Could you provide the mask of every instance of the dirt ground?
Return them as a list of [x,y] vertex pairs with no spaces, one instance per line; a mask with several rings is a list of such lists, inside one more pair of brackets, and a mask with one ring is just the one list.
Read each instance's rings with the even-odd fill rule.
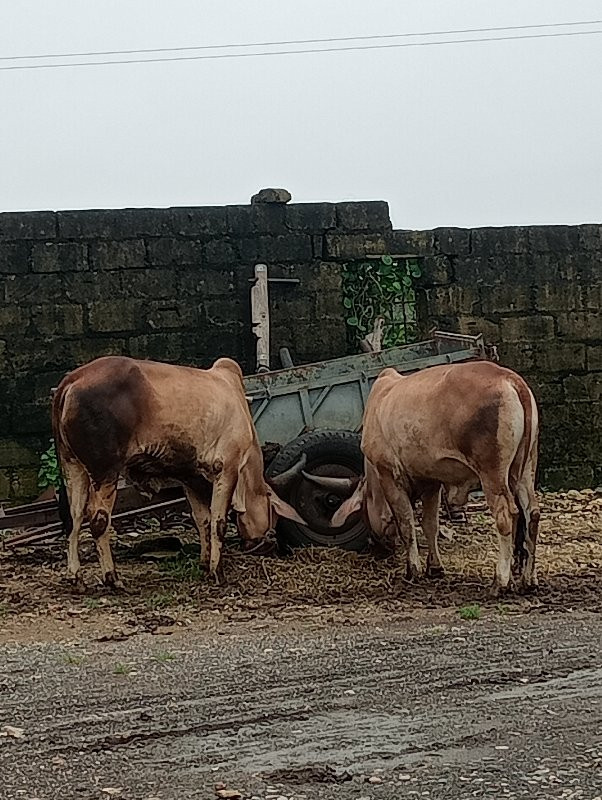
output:
[[97,566],[89,541],[84,544],[87,593],[77,596],[65,582],[63,547],[0,553],[0,797],[30,800],[118,797],[134,800],[229,797],[307,800],[382,800],[404,797],[481,797],[602,798],[602,497],[593,492],[544,495],[538,594],[490,600],[496,541],[488,513],[471,514],[467,525],[454,525],[452,540],[441,542],[447,578],[408,585],[400,559],[309,550],[282,560],[239,555],[233,543],[226,556],[227,585],[217,588],[207,581],[193,558],[134,560],[127,555],[140,536],[122,535],[117,557],[130,594],[113,596],[97,585]]

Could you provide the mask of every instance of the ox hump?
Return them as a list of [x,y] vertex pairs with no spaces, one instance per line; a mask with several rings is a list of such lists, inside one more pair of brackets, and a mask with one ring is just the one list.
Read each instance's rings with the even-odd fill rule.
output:
[[232,359],[223,357],[215,361],[211,368],[213,370],[224,370],[234,375],[242,380],[243,378],[243,373],[239,364]]

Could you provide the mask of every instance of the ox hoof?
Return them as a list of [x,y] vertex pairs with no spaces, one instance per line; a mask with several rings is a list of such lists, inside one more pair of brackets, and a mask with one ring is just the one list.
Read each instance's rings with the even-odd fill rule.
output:
[[420,569],[414,564],[408,563],[406,570],[406,578],[408,581],[415,582],[419,580],[420,576]]
[[437,579],[443,578],[445,575],[445,571],[442,565],[437,566],[433,565],[428,565],[426,571],[426,575],[428,578]]
[[518,593],[523,594],[533,594],[537,592],[539,587],[536,579],[529,580],[522,578],[517,581],[516,589]]
[[124,583],[117,576],[116,571],[111,571],[104,574],[102,580],[103,584],[107,587],[119,592],[128,593]]
[[70,574],[67,576],[67,580],[77,594],[84,594],[87,588],[83,578],[80,571],[74,575]]
[[510,584],[503,585],[496,579],[495,579],[490,589],[489,594],[492,599],[498,599],[510,593],[511,589]]
[[216,586],[224,586],[225,582],[224,574],[221,565],[213,569],[210,569],[210,574],[214,581]]

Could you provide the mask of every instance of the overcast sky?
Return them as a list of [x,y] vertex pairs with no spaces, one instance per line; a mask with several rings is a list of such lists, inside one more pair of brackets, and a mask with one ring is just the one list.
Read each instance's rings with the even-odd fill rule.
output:
[[[289,188],[295,202],[388,199],[395,227],[415,227],[602,222],[602,39],[602,35],[271,57],[0,72],[0,210],[15,210],[245,203],[260,187],[275,186]],[[0,55],[170,47],[366,35],[602,19],[602,2],[571,0],[261,0],[0,0]]]

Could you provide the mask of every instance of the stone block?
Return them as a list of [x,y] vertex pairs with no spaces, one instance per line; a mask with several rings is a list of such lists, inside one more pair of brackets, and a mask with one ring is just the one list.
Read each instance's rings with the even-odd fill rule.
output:
[[27,242],[20,242],[8,243],[0,241],[0,274],[6,274],[19,275],[26,274],[29,270],[31,249],[31,245]]
[[152,269],[132,270],[125,272],[122,276],[122,289],[124,296],[136,299],[147,298],[172,298],[176,296],[176,273],[174,269],[156,268]]
[[90,266],[92,270],[120,270],[144,268],[146,264],[146,250],[144,241],[140,240],[93,242],[89,247]]
[[203,245],[200,241],[194,239],[184,240],[165,237],[157,239],[149,239],[147,243],[148,261],[151,266],[176,266],[201,264],[204,259]]
[[158,208],[152,209],[97,209],[78,211],[62,211],[57,213],[58,225],[58,236],[62,239],[134,239],[146,236],[168,236],[173,232],[171,210]]
[[311,236],[312,244],[312,253],[313,259],[323,259],[325,251],[325,246],[324,235],[320,234],[315,234]]
[[210,265],[229,264],[236,263],[240,260],[235,242],[227,239],[217,239],[207,243],[205,247],[205,262]]
[[228,229],[226,207],[216,206],[214,207],[180,207],[170,209],[173,230],[177,235],[186,236],[196,236],[212,238],[225,235]]
[[525,227],[485,227],[471,230],[471,253],[476,256],[498,256],[506,254],[524,254],[529,252],[529,229]]
[[530,226],[527,231],[529,250],[534,253],[550,253],[555,254],[570,253],[578,250],[580,245],[579,238],[579,230],[576,226],[556,225],[551,225],[547,226]]
[[316,294],[301,290],[298,286],[293,288],[276,285],[270,288],[270,313],[273,324],[278,326],[278,321],[285,325],[294,325],[301,320],[316,320]]
[[594,486],[594,476],[592,466],[578,462],[564,466],[552,466],[542,469],[541,485],[547,489],[553,491],[575,489],[581,489]]
[[240,260],[251,264],[264,262],[270,265],[275,262],[279,263],[311,261],[312,257],[312,241],[310,235],[289,233],[285,235],[271,236],[259,236],[240,240]]
[[532,316],[509,317],[502,318],[500,321],[500,329],[502,340],[506,342],[517,342],[524,341],[529,342],[547,340],[551,340],[554,336],[554,318],[550,316],[538,315],[530,315]]
[[88,315],[90,331],[101,333],[139,330],[146,327],[146,320],[147,304],[137,300],[125,299],[95,301],[90,304]]
[[33,245],[31,253],[31,271],[35,273],[60,272],[77,272],[88,268],[88,249],[86,244],[71,242],[66,243],[48,242],[40,242]]
[[337,224],[337,206],[332,203],[303,203],[286,206],[284,219],[286,227],[290,230],[295,231],[301,231],[314,233],[327,231],[336,228]]
[[6,212],[0,213],[0,241],[52,239],[56,237],[57,233],[56,214],[51,211],[41,211],[39,212]]
[[560,408],[564,405],[565,401],[563,382],[549,375],[532,375],[521,372],[521,375],[533,392],[538,404],[554,405]]
[[[602,280],[590,285],[583,286],[583,307],[588,310],[598,310],[602,309]],[[569,305],[568,310],[574,310],[574,308]],[[602,277],[602,266],[601,264],[600,274]]]
[[582,250],[560,255],[554,254],[535,254],[531,256],[531,280],[532,284],[549,283],[567,287],[571,283],[586,285],[595,285],[599,283],[602,272],[602,251],[589,251]]
[[60,302],[63,296],[63,287],[60,275],[56,274],[43,274],[11,275],[7,276],[4,286],[5,299],[6,303],[16,303],[24,306],[45,304],[51,302]]
[[578,283],[570,282],[553,284],[543,283],[539,283],[534,287],[535,299],[535,308],[540,311],[565,311],[580,310],[584,307],[582,287]]
[[62,293],[66,300],[76,303],[87,303],[97,300],[102,300],[119,296],[122,292],[122,272],[101,271],[97,272],[86,271],[79,273],[70,273],[64,274],[60,277]]
[[481,301],[477,287],[453,285],[448,287],[439,286],[426,290],[430,315],[434,317],[460,314],[464,315],[481,316]]
[[572,401],[598,401],[602,400],[602,372],[585,375],[573,375],[565,377],[563,381],[564,389],[567,400]]
[[471,239],[470,230],[453,227],[451,228],[438,228],[433,231],[435,244],[435,248],[440,254],[455,256],[468,256],[470,252]]
[[386,234],[387,242],[388,246],[386,252],[392,255],[404,255],[433,256],[438,254],[435,242],[435,235],[433,231],[399,230],[394,230]]
[[112,355],[127,355],[127,340],[122,337],[112,337],[102,338],[82,337],[82,338],[63,343],[63,361],[68,361],[68,369],[72,369],[77,366],[87,363],[92,360],[103,356]]
[[369,233],[367,234],[326,234],[325,239],[325,251],[326,257],[344,260],[360,260],[364,258],[368,255],[380,255],[388,253],[388,242],[382,234]]
[[342,301],[342,297],[341,292],[325,291],[317,294],[315,298],[315,315],[314,319],[319,320],[321,319],[329,321],[329,324],[339,321],[344,324]]
[[31,315],[33,326],[36,332],[42,336],[65,335],[73,335],[82,334],[84,330],[83,323],[83,306],[75,304],[55,304],[49,303],[42,306],[36,306],[31,309]]
[[336,204],[336,213],[337,227],[344,230],[351,231],[387,231],[392,229],[388,203],[384,201],[361,201],[359,202],[344,202]]
[[328,292],[341,293],[342,289],[342,265],[336,262],[328,262],[322,261],[309,267],[305,265],[295,265],[288,273],[285,277],[296,277],[300,279],[300,285],[301,291],[319,293]]
[[447,286],[453,282],[454,276],[452,261],[448,256],[438,255],[440,256],[428,256],[420,258],[420,265],[422,272],[422,276],[420,282],[425,286]]
[[602,312],[598,311],[589,311],[585,312],[575,312],[561,313],[557,316],[559,336],[565,337],[572,340],[583,341],[593,341],[602,339]]
[[19,337],[23,336],[26,329],[29,323],[30,316],[30,312],[29,308],[13,304],[9,306],[0,306],[0,336],[15,335]]
[[503,342],[498,346],[501,362],[521,373],[548,373],[573,372],[585,369],[585,345],[578,343],[565,343],[552,340],[546,343],[518,342]]
[[127,354],[133,358],[146,359],[170,363],[178,363],[182,356],[182,345],[183,337],[187,334],[172,332],[174,333],[157,333],[147,334],[129,338],[127,346]]
[[186,329],[197,328],[203,321],[204,308],[200,303],[181,298],[150,303],[146,315],[147,326],[152,330],[179,329]]
[[587,347],[586,352],[587,371],[602,370],[602,345],[592,345]]
[[491,287],[483,288],[482,293],[482,305],[483,313],[487,315],[501,314],[512,312],[519,312],[532,310],[534,307],[533,293],[529,287],[523,284],[515,285],[509,282],[496,285]]
[[38,456],[36,451],[32,448],[31,444],[19,440],[7,439],[0,439],[0,467],[14,467],[34,465],[38,464]]
[[478,316],[458,316],[457,329],[459,333],[475,336],[479,334],[483,335],[484,339],[487,344],[497,344],[500,340],[500,330],[498,324],[486,318]]
[[270,187],[261,189],[249,199],[252,205],[259,204],[285,204],[290,202],[292,198],[291,194],[287,189]]
[[[178,271],[177,278],[178,291],[180,299],[195,298],[201,298],[218,295],[235,295],[237,284],[237,277],[234,271],[228,268],[216,269],[203,267],[199,268],[190,268],[186,267]],[[250,288],[249,283],[246,287],[247,293]]]
[[296,206],[288,206],[276,204],[257,204],[242,206],[227,206],[227,222],[229,235],[238,238],[265,234],[278,235],[283,235],[292,230],[287,224],[288,215]]
[[602,225],[598,224],[587,224],[578,226],[579,248],[588,251],[602,251]]

